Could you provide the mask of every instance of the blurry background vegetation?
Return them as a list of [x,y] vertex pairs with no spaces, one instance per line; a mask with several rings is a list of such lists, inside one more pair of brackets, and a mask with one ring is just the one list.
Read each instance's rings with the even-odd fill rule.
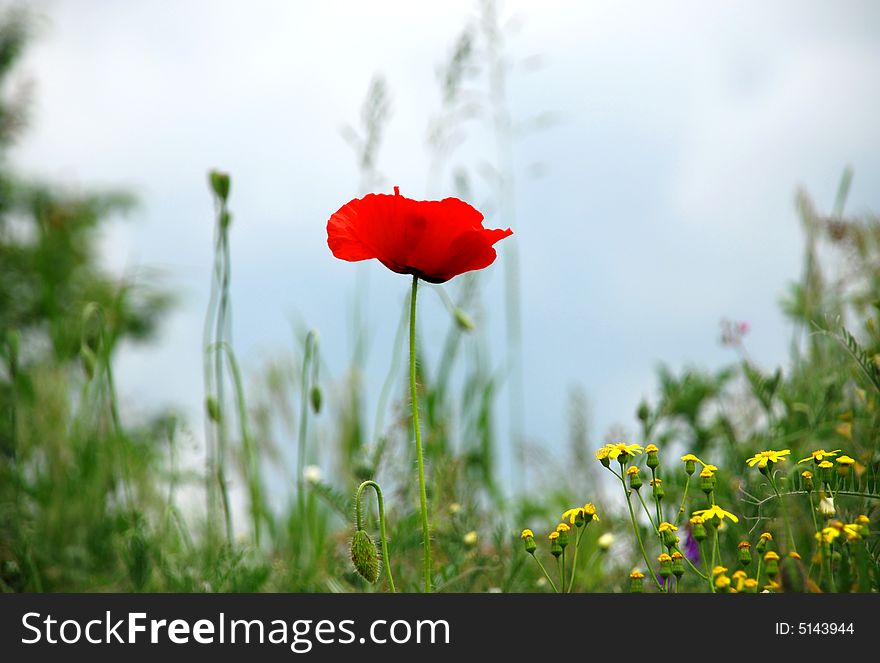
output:
[[[85,192],[22,176],[10,166],[6,154],[27,128],[29,89],[13,86],[15,66],[30,38],[31,17],[13,9],[0,18],[0,512],[0,587],[5,591],[377,591],[355,575],[348,560],[355,487],[371,477],[385,486],[392,563],[398,588],[411,592],[419,586],[419,529],[402,356],[389,366],[376,412],[369,412],[362,375],[365,347],[362,312],[354,310],[352,364],[342,376],[328,374],[319,335],[301,327],[296,351],[273,359],[262,369],[238,366],[231,336],[229,226],[235,224],[235,174],[228,199],[216,175],[204,192],[216,202],[214,283],[205,326],[205,445],[195,457],[186,428],[200,426],[172,411],[153,412],[132,422],[121,418],[113,369],[120,342],[148,342],[174,300],[157,278],[120,279],[101,269],[97,246],[102,225],[136,203],[125,191]],[[718,502],[744,518],[724,540],[731,560],[738,540],[756,528],[778,528],[776,503],[755,504],[770,493],[761,475],[744,467],[745,458],[764,448],[791,448],[796,459],[817,448],[841,448],[858,460],[851,490],[869,497],[840,497],[840,516],[870,513],[876,530],[880,425],[880,224],[873,214],[848,215],[845,204],[853,173],[846,170],[833,209],[818,210],[805,190],[795,199],[806,243],[801,272],[781,303],[793,327],[788,363],[765,372],[749,358],[743,328],[731,320],[723,324],[722,341],[737,353],[722,370],[659,369],[657,398],[632,405],[633,442],[659,444],[667,495],[680,495],[684,477],[676,457],[689,451],[719,466]],[[613,591],[627,588],[629,570],[638,562],[619,495],[606,489],[592,451],[603,442],[590,437],[584,394],[571,392],[569,443],[551,454],[522,440],[521,316],[516,243],[501,248],[508,355],[501,369],[491,362],[485,325],[471,329],[461,314],[481,311],[481,274],[460,277],[442,296],[450,309],[439,347],[419,357],[438,589],[442,591],[546,591],[518,539],[518,530],[529,525],[542,540],[563,509],[594,500],[603,520],[589,530],[577,591]],[[462,126],[474,111],[471,89],[477,73],[483,76],[496,153],[489,203],[505,226],[514,225],[511,112],[506,102],[501,23],[492,2],[483,2],[479,22],[460,33],[438,73],[443,105],[430,124],[428,147],[434,194],[452,189],[468,198],[472,173],[451,166],[450,154],[465,137]],[[375,160],[389,114],[390,93],[379,75],[370,84],[358,124],[345,132],[359,167],[361,192],[384,182]],[[498,449],[512,447],[529,473],[514,478],[514,491],[498,473]],[[791,501],[799,541],[809,549],[813,525],[804,501]],[[510,418],[508,439],[499,439],[495,426],[502,383]],[[266,477],[278,469],[292,489],[281,491]],[[609,551],[598,547],[595,540],[606,531],[617,536]],[[877,583],[878,540],[869,540]],[[401,302],[397,348],[403,338],[405,302]],[[792,463],[788,464],[790,488],[800,486]]]

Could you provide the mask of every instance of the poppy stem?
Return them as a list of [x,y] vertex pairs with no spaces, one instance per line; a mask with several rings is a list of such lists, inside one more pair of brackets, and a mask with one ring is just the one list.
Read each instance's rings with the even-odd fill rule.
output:
[[419,421],[416,370],[416,305],[418,285],[418,276],[413,276],[410,309],[410,382],[412,417],[415,439],[417,458],[421,515],[423,534],[423,547],[424,585],[426,594],[431,592],[431,558],[430,535],[422,444]]

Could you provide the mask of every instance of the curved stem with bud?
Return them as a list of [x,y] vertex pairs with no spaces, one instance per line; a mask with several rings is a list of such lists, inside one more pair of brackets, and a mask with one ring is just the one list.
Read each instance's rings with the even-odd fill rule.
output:
[[361,497],[364,490],[368,487],[372,487],[377,495],[380,535],[380,542],[382,554],[382,559],[386,577],[391,592],[396,592],[391,570],[390,561],[387,544],[384,504],[383,494],[380,486],[376,481],[369,480],[361,483],[357,490],[355,499],[356,511],[356,528],[359,530],[363,529],[362,521]]

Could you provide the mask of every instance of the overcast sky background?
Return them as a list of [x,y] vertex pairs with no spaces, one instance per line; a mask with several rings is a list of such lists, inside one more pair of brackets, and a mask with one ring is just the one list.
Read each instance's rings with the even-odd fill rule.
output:
[[[523,23],[506,45],[512,59],[541,55],[546,67],[531,73],[517,68],[510,80],[510,108],[520,120],[551,110],[561,119],[555,126],[529,138],[516,149],[518,181],[515,235],[522,261],[527,435],[559,449],[567,436],[567,392],[579,384],[590,399],[594,440],[618,422],[635,431],[633,414],[641,397],[655,394],[655,365],[720,367],[734,356],[718,342],[721,317],[749,321],[748,352],[767,369],[785,361],[790,333],[777,306],[787,283],[798,276],[803,243],[793,201],[798,185],[808,188],[822,211],[830,209],[843,166],[855,167],[849,211],[880,210],[880,2],[783,2],[508,2],[503,6]],[[333,259],[326,245],[326,219],[357,192],[357,166],[339,128],[356,121],[369,80],[381,71],[391,88],[393,111],[378,166],[409,197],[426,195],[425,125],[441,99],[433,71],[475,9],[473,2],[115,2],[40,2],[45,18],[23,68],[35,83],[32,127],[13,156],[22,169],[81,188],[128,187],[140,197],[141,206],[125,220],[113,224],[103,243],[105,261],[122,274],[157,268],[181,300],[154,346],[124,350],[116,374],[129,413],[167,404],[185,408],[199,431],[203,397],[200,343],[211,265],[212,207],[205,172],[215,166],[232,172],[234,336],[242,364],[253,372],[271,355],[292,347],[292,318],[319,330],[330,373],[339,378],[351,354],[350,317],[359,267]],[[367,307],[371,331],[368,384],[374,394],[387,370],[399,308],[410,281],[371,264]],[[486,280],[487,314],[496,365],[504,361],[502,281],[506,239]],[[441,339],[447,317],[436,296],[427,295],[419,315],[427,344]],[[470,163],[489,144],[487,126],[475,123],[460,161]],[[544,163],[544,177],[529,180],[524,171],[533,160]],[[506,416],[498,420],[502,448],[506,446]]]

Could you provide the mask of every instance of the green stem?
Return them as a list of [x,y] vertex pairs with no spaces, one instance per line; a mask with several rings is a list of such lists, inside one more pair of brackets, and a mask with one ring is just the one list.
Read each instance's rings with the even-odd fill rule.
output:
[[785,501],[781,499],[781,496],[778,490],[775,479],[773,478],[772,473],[768,471],[767,475],[771,485],[776,495],[780,502],[782,513],[791,547],[791,550],[796,552],[796,546],[794,537]]
[[642,541],[632,505],[630,493],[626,486],[623,476],[619,475],[627,501],[633,529],[636,536],[639,547],[648,570],[653,580],[662,593],[664,586],[660,583],[651,566]]
[[709,565],[710,563],[708,558],[705,554],[704,546],[702,542],[699,543],[700,554],[706,566],[707,575],[703,577],[708,581],[712,593],[715,593],[715,588],[712,576],[711,568]]
[[421,516],[423,535],[423,558],[424,586],[426,594],[431,592],[431,557],[430,534],[422,444],[419,421],[416,373],[416,306],[418,283],[418,276],[413,275],[410,310],[410,345],[409,349],[411,405],[416,448],[419,486]]
[[563,548],[561,558],[561,587],[563,588],[563,592],[565,592],[566,583],[565,580],[565,548]]
[[689,487],[691,476],[689,475],[687,479],[680,508],[676,517],[675,525],[677,526],[681,523],[681,519],[685,512],[685,505]]
[[557,586],[549,575],[546,569],[542,563],[537,557],[534,553],[530,553],[533,558],[536,562],[553,589],[555,593],[559,593]]
[[640,491],[635,491],[644,510],[655,532],[657,533],[660,545],[661,550],[662,552],[663,547],[662,534],[658,531],[659,523],[655,523],[655,522],[646,504],[641,496]]
[[585,519],[584,525],[579,528],[577,533],[574,553],[572,563],[572,570],[567,592],[571,594],[577,570],[578,553],[580,545],[586,530],[587,524]]
[[380,539],[383,563],[388,584],[392,593],[396,593],[396,589],[394,583],[391,571],[390,558],[388,552],[385,519],[384,502],[381,487],[375,481],[369,480],[361,483],[357,491],[356,498],[356,521],[357,529],[362,529],[361,494],[368,487],[372,487],[376,493],[378,505],[380,533]]

